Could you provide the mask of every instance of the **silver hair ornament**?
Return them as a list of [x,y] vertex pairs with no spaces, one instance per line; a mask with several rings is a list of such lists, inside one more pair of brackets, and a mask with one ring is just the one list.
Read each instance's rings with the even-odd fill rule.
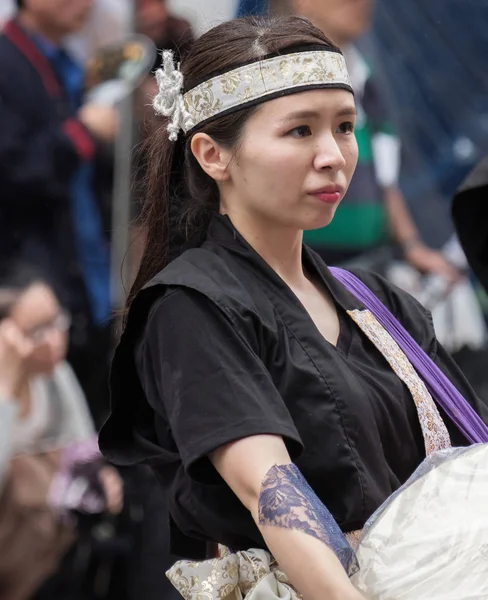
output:
[[176,141],[181,130],[187,132],[194,126],[194,122],[191,116],[186,109],[182,92],[183,88],[183,75],[179,68],[179,64],[175,65],[174,57],[171,51],[167,50],[162,53],[163,63],[163,68],[156,70],[156,78],[159,90],[153,101],[153,107],[156,113],[171,120],[167,127],[170,141]]

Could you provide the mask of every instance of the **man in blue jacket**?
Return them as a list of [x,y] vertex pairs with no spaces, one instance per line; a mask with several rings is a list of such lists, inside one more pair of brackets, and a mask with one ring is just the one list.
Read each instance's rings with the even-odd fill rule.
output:
[[73,319],[71,361],[91,402],[96,403],[106,372],[108,340],[107,327],[110,313],[108,223],[104,223],[97,167],[99,158],[113,141],[118,126],[113,108],[83,104],[84,72],[62,47],[63,39],[83,26],[94,0],[17,0],[18,11],[14,19],[5,25],[0,41],[0,260],[19,260],[33,264],[45,272],[65,306],[71,311]]

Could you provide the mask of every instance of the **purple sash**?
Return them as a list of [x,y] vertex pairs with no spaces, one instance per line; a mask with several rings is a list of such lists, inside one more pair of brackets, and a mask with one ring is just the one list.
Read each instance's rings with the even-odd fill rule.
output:
[[488,427],[472,407],[439,368],[410,335],[402,325],[386,307],[361,280],[347,270],[336,268],[329,268],[333,275],[338,280],[374,315],[379,322],[398,344],[426,385],[430,393],[439,406],[443,408],[446,413],[459,429],[468,441],[472,443],[488,443]]

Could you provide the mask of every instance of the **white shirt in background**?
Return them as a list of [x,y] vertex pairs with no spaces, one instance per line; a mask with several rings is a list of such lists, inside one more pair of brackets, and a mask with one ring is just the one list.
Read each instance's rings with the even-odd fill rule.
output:
[[15,5],[14,0],[0,0],[0,27],[2,27],[6,21],[12,17],[15,12]]

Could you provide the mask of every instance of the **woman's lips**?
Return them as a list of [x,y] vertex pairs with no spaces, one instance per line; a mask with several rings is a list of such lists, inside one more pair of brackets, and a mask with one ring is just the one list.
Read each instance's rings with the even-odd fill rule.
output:
[[341,200],[342,195],[342,191],[338,189],[334,190],[320,191],[310,194],[314,196],[322,202],[329,204],[334,204]]

